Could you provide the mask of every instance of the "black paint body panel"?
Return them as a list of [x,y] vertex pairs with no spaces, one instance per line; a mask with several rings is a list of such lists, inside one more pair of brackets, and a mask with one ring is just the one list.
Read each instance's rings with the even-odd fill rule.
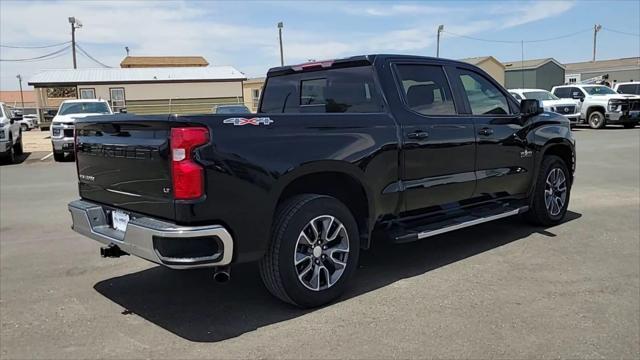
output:
[[[234,262],[257,260],[263,255],[268,243],[275,210],[281,195],[288,185],[303,175],[331,172],[348,176],[364,187],[369,213],[368,227],[371,232],[375,226],[406,216],[420,215],[435,208],[453,209],[491,198],[528,196],[542,153],[551,145],[565,146],[575,153],[568,120],[559,115],[545,113],[529,119],[513,116],[509,118],[478,118],[464,113],[463,106],[457,119],[437,118],[426,119],[406,110],[393,77],[392,64],[395,60],[443,65],[449,69],[461,67],[482,71],[469,64],[440,59],[407,56],[379,55],[366,57],[372,63],[384,100],[384,112],[363,114],[351,113],[260,114],[232,115],[246,117],[269,117],[274,123],[259,126],[222,123],[231,115],[155,116],[116,115],[86,118],[77,122],[79,182],[80,194],[83,198],[187,225],[221,224],[228,228],[233,237],[235,246]],[[205,196],[195,201],[176,201],[172,199],[169,145],[169,129],[175,126],[207,126],[211,142],[196,149],[195,160],[205,167]],[[406,134],[417,129],[429,131],[429,138],[422,140],[408,140]],[[476,129],[484,126],[493,127],[492,137],[480,138]],[[524,150],[533,151],[530,157],[520,157]],[[453,83],[454,97],[459,98],[460,92]],[[517,106],[516,100],[508,96],[510,102]],[[139,195],[132,196],[109,190]]]

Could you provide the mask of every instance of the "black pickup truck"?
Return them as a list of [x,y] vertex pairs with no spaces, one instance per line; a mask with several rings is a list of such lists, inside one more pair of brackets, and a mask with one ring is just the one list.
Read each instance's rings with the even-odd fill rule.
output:
[[74,230],[104,244],[101,253],[107,257],[130,254],[176,269],[211,267],[217,281],[229,280],[229,264],[257,261],[267,289],[280,299],[304,308],[328,303],[342,293],[355,270],[361,250],[369,248],[374,241],[409,242],[520,213],[533,222],[547,226],[561,222],[567,210],[575,166],[575,143],[568,120],[559,114],[542,112],[537,100],[516,101],[506,90],[479,68],[463,62],[427,57],[391,55],[370,55],[270,69],[257,114],[225,115],[163,115],[139,116],[123,114],[85,118],[77,121],[75,142],[80,198],[69,204]]

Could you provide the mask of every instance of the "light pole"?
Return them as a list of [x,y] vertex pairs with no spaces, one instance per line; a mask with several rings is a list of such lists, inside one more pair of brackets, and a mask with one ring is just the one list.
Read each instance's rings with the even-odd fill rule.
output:
[[75,36],[75,30],[82,27],[82,24],[79,19],[78,19],[74,17],[69,17],[68,20],[71,26],[72,44],[72,49],[73,65],[74,69],[77,69],[76,53]]
[[602,28],[603,27],[599,24],[595,24],[594,27],[593,47],[593,57],[592,62],[595,62],[596,60],[596,44],[597,34]]
[[437,50],[436,57],[439,57],[440,39],[441,32],[443,31],[444,27],[444,25],[439,25],[438,29],[437,30]]
[[125,50],[128,58],[130,51],[130,50],[128,46],[125,46]]
[[279,40],[280,58],[281,66],[284,66],[283,48],[282,41],[282,34],[283,22],[278,22],[277,26],[278,28],[279,36]]
[[19,74],[15,77],[17,78],[19,82],[19,85],[21,100],[22,113],[24,116],[24,102],[22,84],[22,78],[20,74]]

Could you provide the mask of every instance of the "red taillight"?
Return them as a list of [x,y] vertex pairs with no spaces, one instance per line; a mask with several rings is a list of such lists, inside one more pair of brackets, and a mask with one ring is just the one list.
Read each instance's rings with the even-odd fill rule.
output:
[[209,138],[209,133],[207,129],[202,127],[189,127],[185,128],[172,128],[170,140],[171,148],[171,159],[172,177],[174,193],[174,198],[179,200],[194,199],[202,197],[204,189],[204,174],[202,166],[192,160],[192,153],[195,148],[208,142]]

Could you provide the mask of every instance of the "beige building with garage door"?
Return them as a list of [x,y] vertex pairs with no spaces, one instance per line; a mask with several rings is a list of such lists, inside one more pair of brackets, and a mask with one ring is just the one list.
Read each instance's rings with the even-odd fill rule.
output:
[[243,81],[247,79],[244,74],[230,66],[210,66],[204,67],[121,68],[45,70],[33,76],[28,83],[35,88],[38,107],[44,111],[57,109],[60,103],[67,99],[103,99],[108,101],[115,112],[126,108],[127,112],[138,114],[156,114],[173,113],[182,114],[211,113],[214,106],[222,104],[244,104],[243,91]]

